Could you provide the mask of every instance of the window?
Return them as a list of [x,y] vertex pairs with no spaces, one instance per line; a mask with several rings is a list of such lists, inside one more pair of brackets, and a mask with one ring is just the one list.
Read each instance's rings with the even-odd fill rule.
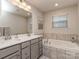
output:
[[68,27],[67,24],[68,26],[67,21],[67,16],[53,16],[53,22],[52,23],[54,28],[67,28]]

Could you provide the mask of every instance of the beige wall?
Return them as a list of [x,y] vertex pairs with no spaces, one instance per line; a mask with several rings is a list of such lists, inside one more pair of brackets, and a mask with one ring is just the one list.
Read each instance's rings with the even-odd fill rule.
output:
[[38,22],[39,20],[43,20],[43,13],[36,8],[32,7],[32,29],[33,27],[32,32],[35,34],[39,34],[43,33],[43,30],[39,30],[38,27]]
[[[77,29],[78,25],[77,12],[77,6],[72,6],[70,7],[69,7],[57,10],[46,13],[44,17],[45,18],[44,21],[45,21],[44,28],[44,32],[47,33],[78,33],[78,27]],[[52,28],[52,16],[57,15],[63,15],[66,14],[68,15],[68,28]]]
[[26,30],[30,33],[32,33],[32,16],[29,16],[27,20],[27,25],[28,23],[27,28],[29,30]]
[[12,34],[21,33],[26,33],[27,31],[27,22],[26,18],[25,18],[21,16],[17,15],[7,12],[3,12],[0,17],[0,27],[5,27],[6,26],[11,28],[11,32]]
[[1,0],[0,1],[0,16],[1,14]]
[[[78,3],[78,26],[79,24],[79,1]],[[79,25],[78,27],[78,34],[79,32]]]

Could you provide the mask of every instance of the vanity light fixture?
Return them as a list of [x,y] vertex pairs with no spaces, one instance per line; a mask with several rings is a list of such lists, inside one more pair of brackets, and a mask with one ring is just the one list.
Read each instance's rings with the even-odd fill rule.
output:
[[20,8],[21,8],[27,11],[31,12],[31,6],[27,4],[26,4],[24,0],[14,0],[16,1],[10,0],[10,2],[19,7]]
[[31,9],[31,6],[28,5],[27,8],[30,9]]
[[26,6],[26,3],[22,2],[22,5],[25,6]]

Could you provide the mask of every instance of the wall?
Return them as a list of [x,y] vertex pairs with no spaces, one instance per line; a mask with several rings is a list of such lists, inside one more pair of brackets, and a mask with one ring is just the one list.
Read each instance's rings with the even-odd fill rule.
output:
[[[79,1],[78,3],[78,26],[79,24]],[[79,25],[78,27],[78,34],[79,32]]]
[[0,16],[1,14],[1,0],[0,1]]
[[23,17],[18,15],[7,12],[3,12],[0,17],[0,27],[6,27],[6,26],[11,28],[11,32],[12,34],[21,33],[27,33],[27,22],[26,18]]
[[[44,32],[47,33],[77,33],[78,32],[78,28],[76,27],[78,27],[78,23],[76,22],[78,22],[77,17],[77,6],[71,6],[69,7],[60,9],[53,11],[49,11],[51,12],[46,13],[44,17],[45,18],[44,22],[45,20],[44,28]],[[52,28],[52,16],[57,15],[64,15],[62,14],[67,14],[68,16],[68,28]]]
[[32,16],[29,16],[27,19],[27,23],[28,25],[27,24],[28,33],[32,33]]
[[32,32],[35,34],[39,34],[43,33],[43,30],[39,30],[38,27],[38,21],[41,20],[43,21],[43,13],[36,8],[34,7],[32,7],[32,29],[33,27]]

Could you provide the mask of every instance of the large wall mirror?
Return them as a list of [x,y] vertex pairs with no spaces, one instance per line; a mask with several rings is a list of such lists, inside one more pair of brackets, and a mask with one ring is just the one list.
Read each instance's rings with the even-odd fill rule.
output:
[[52,24],[53,28],[68,28],[68,19],[67,15],[63,15],[61,16],[52,16]]
[[[21,8],[11,3],[10,1],[14,1],[12,0],[2,0],[1,3],[3,5],[0,5],[2,10],[0,16],[0,36],[4,34],[3,32],[6,32],[4,31],[3,30],[4,27],[7,32],[6,33],[8,32],[9,33],[12,35],[19,34],[27,34],[29,29],[28,28],[29,23],[28,25],[29,21],[28,22],[29,18],[31,23],[32,15],[32,13],[31,12]],[[31,9],[30,5],[29,4],[29,9]],[[8,31],[9,29],[10,31],[11,32]],[[24,7],[25,7],[25,6],[24,5]],[[8,28],[8,29],[7,30],[7,28]]]

